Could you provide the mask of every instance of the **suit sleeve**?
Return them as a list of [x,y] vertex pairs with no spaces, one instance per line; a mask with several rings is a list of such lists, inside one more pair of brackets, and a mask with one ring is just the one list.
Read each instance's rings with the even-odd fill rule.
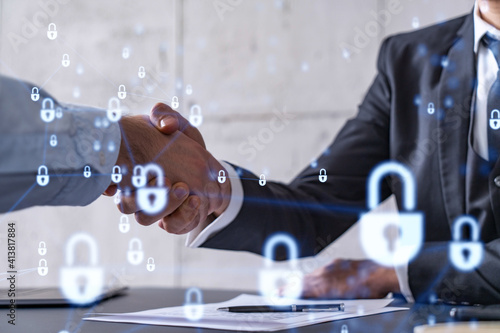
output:
[[[6,212],[36,205],[86,205],[95,200],[109,185],[112,168],[117,158],[121,139],[119,127],[116,123],[106,122],[106,111],[92,108],[62,105],[41,89],[38,101],[33,101],[31,97],[33,85],[0,75],[0,212]],[[60,111],[55,119],[47,123],[43,121],[40,115],[44,98],[50,98],[54,101],[53,110]],[[49,177],[48,185],[40,186],[37,182],[38,169],[42,166],[46,166]],[[83,177],[84,166],[90,166],[91,178]],[[104,121],[98,129],[94,124],[96,118]],[[57,140],[56,146],[50,144],[51,137]],[[97,150],[93,147],[97,141],[102,146]],[[46,109],[52,109],[50,103],[45,102]],[[44,174],[44,167],[40,172]]]
[[[347,122],[334,141],[317,160],[317,165],[307,167],[289,184],[268,181],[265,186],[259,186],[259,177],[246,170],[236,167],[243,185],[244,198],[242,208],[234,221],[202,245],[206,247],[247,251],[261,254],[264,242],[272,234],[278,232],[289,232],[297,241],[301,256],[312,256],[332,242],[357,221],[360,213],[366,210],[366,180],[369,173],[375,165],[389,158],[389,114],[391,97],[389,83],[385,74],[385,42],[382,46],[377,65],[378,73],[359,109],[357,116]],[[319,170],[326,169],[327,181],[323,183],[319,181]],[[277,250],[276,259],[286,259],[286,253],[283,248]],[[386,198],[390,193],[386,182],[382,187],[382,198]]]

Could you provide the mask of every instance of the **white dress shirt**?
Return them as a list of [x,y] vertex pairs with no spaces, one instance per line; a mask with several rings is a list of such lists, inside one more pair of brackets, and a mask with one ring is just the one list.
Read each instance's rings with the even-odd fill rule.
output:
[[[474,8],[474,50],[477,60],[477,77],[478,81],[477,88],[475,92],[475,108],[476,112],[472,115],[474,128],[473,147],[475,150],[483,159],[488,160],[487,124],[489,116],[487,114],[487,95],[493,83],[496,79],[498,69],[498,65],[492,53],[481,41],[486,31],[496,38],[500,40],[500,31],[489,24],[482,19],[479,12],[479,8],[476,1]],[[189,233],[186,243],[188,247],[196,247],[200,245],[219,231],[231,223],[233,219],[237,216],[243,200],[243,189],[238,176],[233,168],[226,164],[225,166],[231,176],[232,195],[228,210],[218,218],[210,223],[206,223],[198,228]],[[408,264],[395,267],[401,292],[408,302],[415,302],[410,289],[408,277]]]

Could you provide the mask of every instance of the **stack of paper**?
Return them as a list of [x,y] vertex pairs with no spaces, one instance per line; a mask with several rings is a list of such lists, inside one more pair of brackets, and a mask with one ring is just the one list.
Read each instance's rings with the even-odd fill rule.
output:
[[[345,303],[345,312],[331,312],[309,313],[298,312],[294,313],[233,313],[220,311],[216,308],[246,305],[267,305],[266,298],[254,295],[243,294],[237,297],[225,302],[200,305],[198,308],[187,308],[183,306],[171,307],[130,313],[114,314],[101,314],[97,313],[84,319],[95,321],[157,325],[208,328],[226,330],[249,331],[274,331],[310,325],[324,322],[402,310],[407,310],[407,308],[386,307],[393,299],[359,300],[335,300],[321,301],[299,300],[290,301],[289,304],[318,304]],[[198,313],[202,312],[201,318],[196,320],[187,319],[186,312],[192,311]]]

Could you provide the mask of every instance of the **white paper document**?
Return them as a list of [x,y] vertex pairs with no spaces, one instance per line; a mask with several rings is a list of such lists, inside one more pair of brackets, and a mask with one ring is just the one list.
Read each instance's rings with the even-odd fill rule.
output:
[[[84,318],[85,320],[109,322],[142,324],[151,325],[176,326],[205,328],[240,331],[274,331],[316,324],[324,322],[370,315],[394,311],[407,310],[407,308],[395,307],[386,307],[393,299],[355,300],[332,300],[322,301],[300,300],[293,300],[288,304],[318,304],[345,303],[345,312],[337,312],[305,313],[301,312],[271,313],[233,313],[216,310],[222,307],[248,305],[268,305],[267,299],[261,296],[243,294],[226,302],[198,305],[198,308],[182,306],[170,307],[129,313],[115,314],[94,314],[90,317]],[[201,318],[197,320],[189,320],[186,316],[186,311],[202,312]]]

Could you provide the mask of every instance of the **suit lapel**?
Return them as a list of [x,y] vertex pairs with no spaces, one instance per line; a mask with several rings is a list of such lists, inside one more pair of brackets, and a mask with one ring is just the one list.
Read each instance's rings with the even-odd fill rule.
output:
[[438,94],[439,108],[438,126],[439,138],[439,163],[445,208],[450,225],[456,217],[465,213],[465,169],[467,154],[467,142],[473,93],[476,79],[475,58],[473,49],[474,35],[473,15],[469,14],[457,34],[457,38],[444,59],[444,67],[440,78]]

